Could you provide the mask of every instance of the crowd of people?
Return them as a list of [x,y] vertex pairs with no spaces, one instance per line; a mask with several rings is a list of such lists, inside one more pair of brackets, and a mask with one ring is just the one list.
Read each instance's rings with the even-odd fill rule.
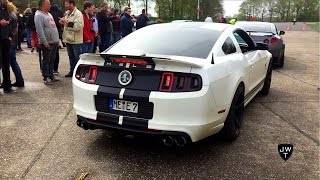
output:
[[[57,4],[51,4],[50,0],[39,0],[38,7],[28,8],[25,10],[23,15],[17,12],[17,8],[13,3],[6,0],[1,0],[0,5],[0,69],[2,69],[3,79],[1,86],[5,93],[10,93],[15,92],[11,87],[24,87],[24,81],[20,67],[16,59],[16,51],[22,51],[21,45],[25,33],[27,46],[33,52],[36,50],[39,54],[40,67],[45,85],[51,85],[58,80],[55,76],[59,74],[58,70],[60,58],[59,51],[61,49],[66,48],[69,59],[70,67],[69,73],[65,77],[72,77],[73,72],[81,54],[88,53],[103,52],[122,38],[132,33],[134,27],[134,23],[136,23],[135,29],[144,28],[149,20],[144,9],[138,17],[131,15],[132,11],[130,7],[125,7],[122,13],[119,9],[109,8],[108,3],[102,3],[98,9],[92,2],[88,1],[84,2],[83,6],[78,8],[75,0],[65,0],[65,7],[68,11],[64,12]],[[10,66],[15,76],[16,82],[12,84],[10,76]]]
[[[228,21],[230,22],[227,22],[227,20],[222,14],[219,19],[218,23],[227,23],[234,25],[235,25],[236,21],[237,23],[237,18],[232,18]],[[213,23],[213,19],[209,16],[207,16],[206,20],[205,18],[205,22],[211,23],[209,22]],[[250,15],[249,17],[249,21],[255,21],[254,17]]]

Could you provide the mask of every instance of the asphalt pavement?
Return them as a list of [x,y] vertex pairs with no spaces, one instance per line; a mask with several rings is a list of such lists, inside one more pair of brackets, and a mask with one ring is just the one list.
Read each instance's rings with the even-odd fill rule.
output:
[[[38,63],[37,54],[25,48],[24,52],[20,52],[17,57],[20,64],[26,81],[25,88],[18,89],[17,94],[0,94],[0,179],[26,179],[30,180],[57,179],[73,179],[87,175],[85,179],[224,179],[302,179],[315,180],[319,179],[319,38],[319,32],[294,32],[288,31],[284,37],[286,42],[286,56],[284,69],[274,69],[270,94],[265,97],[258,96],[246,107],[240,136],[235,142],[229,143],[224,142],[213,136],[183,148],[171,147],[165,147],[151,137],[123,137],[119,135],[101,130],[85,131],[76,126],[76,116],[72,108],[73,101],[71,79],[64,78],[69,68],[66,50],[61,50],[60,81],[51,86],[45,86],[42,81]],[[293,153],[290,159],[285,162],[278,154],[278,144],[289,143],[294,145]]]
[[306,23],[302,22],[296,22],[296,24],[293,24],[293,22],[288,22],[284,23],[274,23],[276,26],[279,32],[280,30],[287,31],[315,31],[311,29]]

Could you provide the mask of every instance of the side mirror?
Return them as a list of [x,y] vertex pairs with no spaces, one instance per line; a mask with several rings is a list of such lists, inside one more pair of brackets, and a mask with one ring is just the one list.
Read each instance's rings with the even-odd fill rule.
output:
[[279,35],[285,35],[285,31],[281,31],[280,30]]
[[263,43],[256,43],[256,49],[259,50],[268,50],[268,45]]

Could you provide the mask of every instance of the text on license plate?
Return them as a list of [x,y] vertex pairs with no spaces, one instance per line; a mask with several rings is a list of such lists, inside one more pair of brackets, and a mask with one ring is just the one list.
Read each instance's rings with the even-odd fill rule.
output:
[[115,110],[129,112],[134,113],[138,113],[138,103],[136,102],[126,101],[122,100],[110,99],[109,102],[109,108]]

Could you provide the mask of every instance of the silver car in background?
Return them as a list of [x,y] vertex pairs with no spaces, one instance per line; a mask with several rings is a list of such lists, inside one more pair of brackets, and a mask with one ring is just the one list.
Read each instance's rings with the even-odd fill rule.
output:
[[261,22],[254,22],[240,21],[235,24],[243,28],[251,37],[255,43],[264,43],[268,45],[269,49],[268,49],[271,54],[272,54],[273,58],[273,65],[275,65],[279,67],[283,67],[284,63],[285,46],[285,42],[281,36],[285,34],[285,32],[283,31],[278,32],[277,28],[273,23]]

